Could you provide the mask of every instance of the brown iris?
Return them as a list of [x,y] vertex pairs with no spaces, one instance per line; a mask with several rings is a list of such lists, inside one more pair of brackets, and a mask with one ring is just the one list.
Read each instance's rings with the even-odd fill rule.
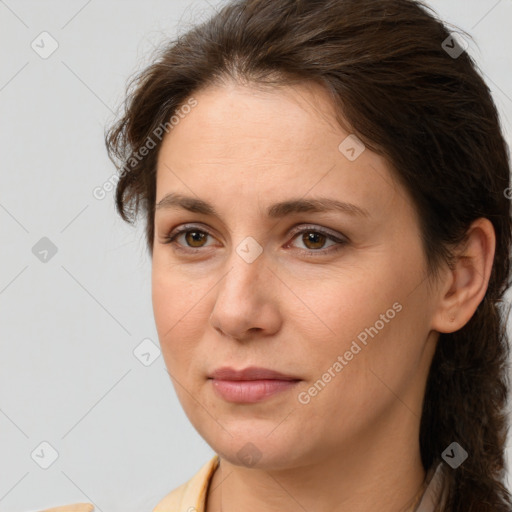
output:
[[[320,233],[310,232],[305,232],[302,236],[302,240],[306,246],[307,247],[311,249],[317,249],[322,248],[325,243],[326,236]],[[308,246],[308,243],[318,244],[318,246],[312,247]]]
[[200,242],[204,241],[207,235],[208,234],[198,231],[189,231],[185,233],[185,238],[187,243],[192,247],[203,247],[200,245],[196,245],[198,246],[192,245],[194,244],[190,242]]

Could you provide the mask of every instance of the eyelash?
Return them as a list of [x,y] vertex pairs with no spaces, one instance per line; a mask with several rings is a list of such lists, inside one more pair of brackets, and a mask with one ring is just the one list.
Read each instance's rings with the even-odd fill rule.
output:
[[[323,249],[313,250],[302,249],[298,248],[299,251],[304,255],[308,257],[319,257],[339,251],[348,243],[348,239],[340,239],[329,233],[321,229],[309,226],[298,231],[292,233],[293,236],[292,241],[299,235],[306,233],[311,233],[320,234],[324,236],[328,239],[337,243],[337,246],[331,246],[327,250]],[[195,254],[204,248],[184,248],[181,244],[177,244],[175,240],[182,234],[193,232],[214,236],[207,231],[191,225],[186,225],[174,233],[172,232],[164,238],[164,244],[170,244],[175,245],[175,249],[190,254]]]

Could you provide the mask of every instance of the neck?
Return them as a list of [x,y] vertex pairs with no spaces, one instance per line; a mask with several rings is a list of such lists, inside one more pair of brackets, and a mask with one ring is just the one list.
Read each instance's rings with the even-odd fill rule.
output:
[[[264,510],[271,512],[296,512],[300,510],[329,510],[333,512],[374,512],[377,505],[379,512],[405,512],[414,507],[426,476],[421,461],[418,439],[418,420],[411,418],[410,412],[404,411],[400,418],[396,418],[383,430],[374,425],[369,433],[358,435],[357,441],[351,440],[350,445],[328,453],[318,454],[316,459],[303,464],[298,463],[286,469],[261,469],[239,466],[221,457],[219,466],[212,477],[206,501],[206,512],[233,512],[241,510],[252,512]],[[375,432],[379,432],[379,437],[375,438]]]

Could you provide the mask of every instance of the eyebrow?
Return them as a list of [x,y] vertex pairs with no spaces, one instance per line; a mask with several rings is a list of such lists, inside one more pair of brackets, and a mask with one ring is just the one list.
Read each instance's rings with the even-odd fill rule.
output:
[[[331,198],[321,197],[308,199],[294,198],[268,206],[266,213],[269,218],[281,218],[290,214],[306,212],[319,213],[332,211],[336,211],[362,217],[370,217],[370,213],[365,209],[353,204],[340,201]],[[213,206],[209,203],[200,199],[176,193],[169,193],[162,198],[155,206],[155,210],[166,209],[184,209],[192,212],[220,218],[220,216]]]

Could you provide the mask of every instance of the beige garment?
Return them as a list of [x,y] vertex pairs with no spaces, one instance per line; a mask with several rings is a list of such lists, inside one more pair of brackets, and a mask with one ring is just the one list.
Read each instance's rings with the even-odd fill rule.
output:
[[[188,481],[175,489],[163,498],[156,506],[152,512],[205,512],[205,505],[208,486],[213,475],[219,464],[219,458],[216,454],[212,459],[202,466],[200,470]],[[424,484],[414,499],[409,503],[405,509],[399,512],[438,512],[438,502],[444,500],[443,487],[443,483],[444,467],[443,463],[439,463],[435,470],[430,470],[427,474]]]
[[75,504],[65,505],[44,510],[40,512],[92,512],[95,508],[92,504],[88,503],[77,503]]
[[[159,502],[152,512],[205,512],[205,503],[208,486],[213,475],[219,464],[219,458],[217,454],[205,464],[191,479],[171,492]],[[435,469],[428,472],[424,483],[417,495],[401,512],[438,512],[440,503],[443,503],[446,498],[446,491],[443,487],[445,466],[440,462]],[[39,512],[94,512],[94,506],[89,503],[77,503],[43,510]]]

